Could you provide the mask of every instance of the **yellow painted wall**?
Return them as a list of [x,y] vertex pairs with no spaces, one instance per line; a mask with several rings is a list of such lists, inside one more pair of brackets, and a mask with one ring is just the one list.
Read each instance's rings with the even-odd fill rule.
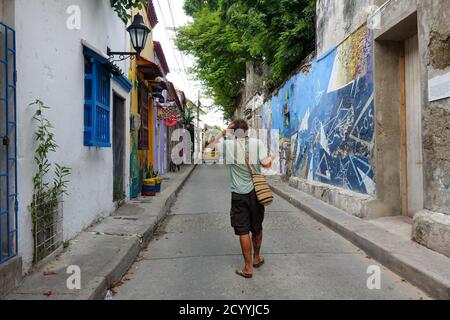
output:
[[[138,150],[139,166],[141,170],[146,166],[153,166],[154,131],[154,127],[153,118],[154,114],[153,105],[153,100],[149,100],[149,117],[148,121],[149,135],[149,150]],[[130,63],[129,78],[133,85],[130,99],[131,101],[130,112],[132,114],[138,114],[138,106],[137,71],[137,67],[136,60],[134,59]],[[145,47],[141,54],[142,57],[149,60],[154,61],[153,30],[149,36]],[[132,11],[132,17],[138,13],[142,15],[147,26],[151,28],[145,9],[140,10],[134,9]],[[136,137],[131,136],[131,150],[133,150],[133,144],[138,144],[137,134]],[[130,41],[131,50],[133,50]]]

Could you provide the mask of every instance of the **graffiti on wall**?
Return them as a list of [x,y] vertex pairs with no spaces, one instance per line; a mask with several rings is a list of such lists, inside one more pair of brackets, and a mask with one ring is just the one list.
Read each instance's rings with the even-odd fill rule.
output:
[[131,143],[130,166],[130,198],[132,199],[137,198],[140,192],[140,169],[138,149],[138,142],[137,133],[134,129],[131,133]]
[[279,173],[297,176],[305,179],[329,184],[365,194],[375,194],[375,186],[372,162],[374,147],[374,97],[373,74],[373,36],[371,30],[363,27],[336,48],[324,56],[312,62],[312,64],[288,80],[278,93],[263,105],[263,128],[269,132],[264,138],[272,153],[278,155],[277,169]]

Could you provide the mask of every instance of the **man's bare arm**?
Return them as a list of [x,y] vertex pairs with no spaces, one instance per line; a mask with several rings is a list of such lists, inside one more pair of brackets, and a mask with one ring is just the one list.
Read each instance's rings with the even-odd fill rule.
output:
[[210,141],[209,147],[213,150],[215,150],[220,141],[229,134],[229,130],[233,130],[233,124],[232,124],[228,127],[229,128],[224,130],[214,137],[211,138]]
[[262,161],[261,162],[262,167],[266,169],[270,169],[272,166],[274,159],[275,161],[275,157],[274,155],[270,155],[268,158]]

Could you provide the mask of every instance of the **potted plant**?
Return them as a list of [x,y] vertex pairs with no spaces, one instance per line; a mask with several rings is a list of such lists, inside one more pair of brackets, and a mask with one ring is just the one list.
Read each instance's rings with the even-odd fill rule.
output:
[[155,196],[157,191],[157,180],[154,174],[153,168],[151,165],[150,168],[146,168],[144,174],[144,178],[142,190],[142,195],[145,196]]
[[142,187],[142,195],[145,196],[149,197],[153,197],[155,196],[157,192],[161,192],[162,177],[159,177],[159,172],[157,172],[153,171],[153,166],[149,166],[151,167],[145,169],[144,176],[144,183]]
[[162,181],[163,179],[160,175],[159,177],[159,172],[158,172],[154,173],[154,174],[156,182],[156,193],[161,192]]

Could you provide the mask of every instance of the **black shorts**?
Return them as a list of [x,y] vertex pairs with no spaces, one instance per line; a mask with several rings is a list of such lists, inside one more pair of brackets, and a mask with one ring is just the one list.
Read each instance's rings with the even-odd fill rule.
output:
[[263,230],[262,223],[263,225],[265,211],[265,207],[258,202],[256,194],[254,190],[249,194],[245,195],[234,193],[232,193],[231,218],[231,225],[234,229],[237,236],[247,235],[251,232],[253,234],[257,234]]

